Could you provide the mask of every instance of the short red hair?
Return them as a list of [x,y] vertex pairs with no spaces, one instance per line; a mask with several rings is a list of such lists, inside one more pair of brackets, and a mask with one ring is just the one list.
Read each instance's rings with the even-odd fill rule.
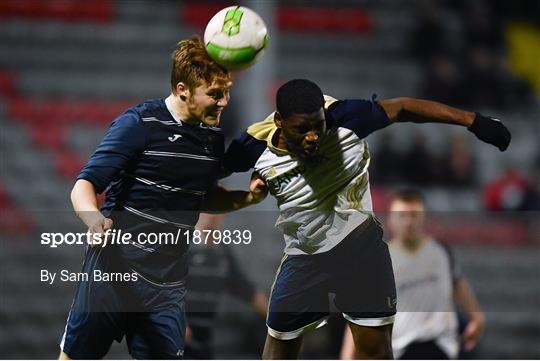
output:
[[226,85],[232,81],[229,71],[219,65],[209,56],[201,39],[197,35],[186,40],[180,41],[173,52],[172,57],[173,61],[171,75],[171,80],[172,92],[176,95],[176,87],[179,82],[183,82],[187,88],[191,90],[205,83],[209,85],[216,83]]

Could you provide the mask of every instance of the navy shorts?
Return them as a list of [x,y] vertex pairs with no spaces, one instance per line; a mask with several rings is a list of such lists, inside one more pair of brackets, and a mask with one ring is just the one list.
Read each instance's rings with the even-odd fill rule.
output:
[[93,276],[95,269],[103,273],[129,273],[114,256],[106,246],[87,249],[82,272],[89,275],[90,279],[78,282],[76,293],[68,318],[66,327],[60,345],[61,350],[71,358],[78,359],[99,359],[105,356],[114,340],[121,342],[122,338],[126,337],[129,352],[132,357],[138,359],[165,358],[173,359],[183,357],[185,326],[185,285],[181,282],[165,286],[137,277],[137,281],[97,281]]
[[278,269],[271,295],[267,320],[268,332],[272,337],[283,340],[293,339],[325,324],[330,311],[330,301],[337,307],[348,321],[363,326],[380,326],[393,323],[396,307],[396,292],[391,260],[387,245],[382,239],[382,229],[375,219],[369,219],[347,236],[343,241],[328,252],[310,255],[285,255]]

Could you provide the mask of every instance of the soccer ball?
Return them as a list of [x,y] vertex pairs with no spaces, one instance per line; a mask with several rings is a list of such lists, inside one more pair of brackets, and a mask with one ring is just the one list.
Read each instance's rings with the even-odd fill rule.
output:
[[204,34],[204,42],[209,55],[219,64],[229,70],[237,70],[246,69],[260,59],[264,51],[268,44],[268,37],[266,25],[260,16],[256,13],[248,8],[241,6],[232,6],[223,9],[214,15],[207,25]]

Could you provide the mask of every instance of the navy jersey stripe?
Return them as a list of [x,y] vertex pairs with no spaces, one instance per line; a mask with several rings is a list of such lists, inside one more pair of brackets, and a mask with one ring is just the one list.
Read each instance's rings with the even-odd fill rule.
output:
[[144,151],[143,154],[148,155],[158,156],[171,157],[188,158],[201,160],[218,161],[219,161],[219,159],[214,157],[202,156],[193,154],[181,153],[168,152],[150,151]]
[[175,192],[183,192],[185,193],[203,196],[207,193],[205,191],[201,191],[177,187],[173,187],[165,184],[159,184],[150,180],[147,179],[126,174],[126,176],[130,176],[134,179],[138,181],[147,185],[163,189],[168,191]]
[[171,221],[166,220],[159,217],[153,216],[149,214],[145,213],[133,208],[128,206],[124,206],[124,209],[130,212],[139,216],[158,223],[171,225],[186,229],[193,229],[194,227],[189,225]]

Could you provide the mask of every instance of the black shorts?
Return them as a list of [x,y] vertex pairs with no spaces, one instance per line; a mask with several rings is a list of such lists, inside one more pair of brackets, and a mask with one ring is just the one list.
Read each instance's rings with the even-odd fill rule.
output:
[[369,219],[348,235],[343,241],[328,252],[311,255],[285,255],[279,267],[272,290],[267,320],[268,332],[274,338],[285,340],[294,339],[307,332],[324,325],[330,311],[330,302],[334,303],[348,321],[363,326],[380,326],[393,323],[396,307],[396,292],[392,265],[387,245],[382,239],[382,229],[376,219]]
[[[151,284],[144,280],[115,282],[107,281],[96,281],[91,275],[87,281],[79,281],[73,303],[69,314],[65,331],[60,343],[60,349],[72,359],[99,359],[105,356],[114,340],[120,342],[125,335],[130,355],[137,359],[164,358],[173,359],[182,357],[184,346],[185,322],[185,287],[184,283],[165,287]],[[90,275],[96,270],[104,273],[125,271],[119,259],[112,256],[106,246],[87,249],[82,272]]]
[[406,347],[404,352],[399,359],[423,360],[427,359],[432,360],[445,360],[450,359],[449,355],[433,340],[429,340],[427,341],[417,341],[410,344]]

